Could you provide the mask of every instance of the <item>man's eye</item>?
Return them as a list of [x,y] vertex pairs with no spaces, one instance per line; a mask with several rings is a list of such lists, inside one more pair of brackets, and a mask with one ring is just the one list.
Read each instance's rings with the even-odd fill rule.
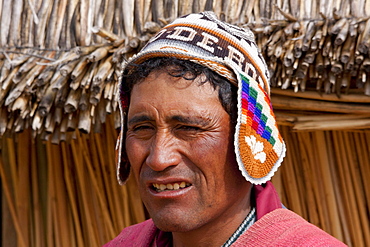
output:
[[134,131],[149,130],[152,129],[152,126],[148,125],[138,125],[140,126],[136,126],[133,128],[133,132]]
[[199,131],[200,129],[199,127],[195,126],[191,126],[183,125],[185,126],[181,126],[177,129],[188,131]]

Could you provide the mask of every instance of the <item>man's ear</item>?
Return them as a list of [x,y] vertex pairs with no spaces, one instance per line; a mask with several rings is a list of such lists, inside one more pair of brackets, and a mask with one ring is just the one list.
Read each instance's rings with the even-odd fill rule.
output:
[[122,128],[121,131],[118,137],[116,147],[115,154],[115,158],[117,173],[117,179],[119,183],[119,184],[124,185],[127,181],[129,177],[130,173],[131,167],[128,160],[125,148],[125,141],[124,143],[125,137],[125,132],[122,131]]

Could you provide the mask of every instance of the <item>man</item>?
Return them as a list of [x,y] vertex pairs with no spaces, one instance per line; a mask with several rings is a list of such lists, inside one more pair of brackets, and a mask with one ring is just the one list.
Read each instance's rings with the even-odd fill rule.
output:
[[272,185],[269,181],[285,156],[285,145],[278,130],[269,99],[269,81],[267,67],[255,43],[252,32],[219,21],[212,13],[206,12],[182,17],[165,27],[135,56],[127,62],[120,87],[122,122],[122,130],[118,147],[118,179],[122,184],[126,181],[131,169],[138,184],[140,195],[151,217],[148,221],[124,229],[119,236],[105,246],[293,246],[344,246],[340,242],[283,207]]

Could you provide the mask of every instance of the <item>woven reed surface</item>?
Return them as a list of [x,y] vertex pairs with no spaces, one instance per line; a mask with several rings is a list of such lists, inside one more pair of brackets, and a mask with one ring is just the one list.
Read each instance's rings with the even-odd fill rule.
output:
[[[103,126],[101,134],[92,133],[88,134],[75,133],[75,139],[54,146],[50,141],[43,141],[39,138],[34,139],[30,130],[4,137],[0,143],[2,150],[0,154],[0,174],[2,185],[3,203],[2,222],[3,226],[2,239],[3,245],[8,247],[85,246],[98,247],[115,237],[124,227],[144,220],[145,216],[142,204],[135,185],[131,179],[127,186],[119,186],[116,180],[114,160],[114,144],[118,134],[113,127],[113,120],[110,116]],[[295,132],[289,127],[281,126],[282,134],[287,144],[288,152],[283,164],[272,180],[275,185],[285,206],[289,208],[350,246],[363,247],[370,245],[368,213],[370,209],[370,169],[369,165],[370,155],[370,131],[331,131]]]

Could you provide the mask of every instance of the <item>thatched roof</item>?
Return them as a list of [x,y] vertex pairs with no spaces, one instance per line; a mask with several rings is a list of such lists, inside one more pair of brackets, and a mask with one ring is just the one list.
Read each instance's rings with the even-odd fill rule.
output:
[[[237,0],[223,1],[201,0],[193,1],[181,0],[177,1],[99,0],[94,1],[80,0],[36,0],[32,1],[18,0],[2,0],[0,4],[1,22],[0,73],[0,137],[7,130],[16,132],[29,128],[47,138],[52,137],[57,142],[66,138],[68,131],[78,128],[85,132],[98,131],[107,114],[118,114],[116,101],[117,83],[120,74],[122,61],[138,51],[159,28],[175,18],[184,14],[206,10],[213,10],[221,19],[237,25],[250,27],[256,35],[258,44],[270,66],[273,87],[286,90],[273,90],[273,105],[278,109],[301,109],[300,106],[307,106],[307,102],[296,101],[296,106],[292,106],[290,98],[275,96],[294,91],[297,96],[311,99],[317,97],[327,103],[342,102],[336,109],[325,106],[314,107],[304,110],[348,113],[348,109],[358,109],[357,113],[364,114],[370,112],[370,11],[370,0],[348,2],[344,0],[298,1],[275,1]],[[360,124],[361,128],[369,127],[369,116],[364,116],[365,123]],[[326,94],[333,94],[334,100],[325,99]],[[289,121],[285,114],[282,122]]]

